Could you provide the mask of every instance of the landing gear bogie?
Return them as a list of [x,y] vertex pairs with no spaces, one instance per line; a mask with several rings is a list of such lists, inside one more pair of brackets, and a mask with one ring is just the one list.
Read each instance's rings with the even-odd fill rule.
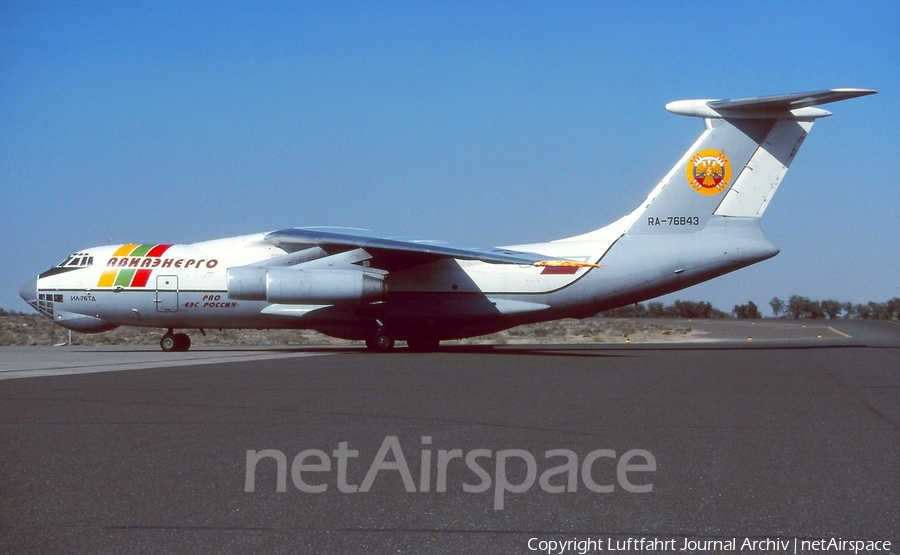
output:
[[407,343],[410,350],[414,352],[430,352],[437,351],[440,347],[440,340],[434,337],[426,336],[415,336],[407,339]]
[[389,352],[393,349],[395,342],[392,336],[384,330],[380,330],[373,335],[373,336],[366,340],[366,345],[369,350],[382,353]]

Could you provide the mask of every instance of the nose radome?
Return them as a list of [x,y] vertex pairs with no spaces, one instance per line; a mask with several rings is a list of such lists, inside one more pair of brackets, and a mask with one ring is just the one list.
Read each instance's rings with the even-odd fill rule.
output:
[[27,303],[33,306],[36,304],[37,298],[37,277],[35,277],[21,287],[19,291],[20,297]]

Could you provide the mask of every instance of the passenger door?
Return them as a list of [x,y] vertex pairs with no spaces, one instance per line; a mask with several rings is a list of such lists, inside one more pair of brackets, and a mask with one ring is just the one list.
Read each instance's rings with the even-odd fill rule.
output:
[[156,307],[158,312],[178,312],[178,277],[173,275],[162,275],[157,277],[156,288]]

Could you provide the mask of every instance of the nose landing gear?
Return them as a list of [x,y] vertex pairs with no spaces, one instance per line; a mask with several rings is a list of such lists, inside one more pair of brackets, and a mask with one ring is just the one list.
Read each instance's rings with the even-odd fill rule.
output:
[[173,334],[173,330],[170,328],[160,341],[160,347],[165,352],[181,352],[189,350],[191,343],[191,339],[187,334],[181,333]]

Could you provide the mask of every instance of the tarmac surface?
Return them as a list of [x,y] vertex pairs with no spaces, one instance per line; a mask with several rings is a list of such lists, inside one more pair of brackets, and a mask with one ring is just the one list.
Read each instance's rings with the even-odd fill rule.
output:
[[514,553],[641,552],[772,553],[854,553],[847,540],[871,542],[858,553],[900,553],[900,326],[896,322],[828,321],[809,323],[694,321],[690,326],[710,333],[692,343],[456,346],[433,353],[370,354],[362,348],[281,348],[193,350],[187,353],[163,353],[153,348],[0,348],[0,553]]

